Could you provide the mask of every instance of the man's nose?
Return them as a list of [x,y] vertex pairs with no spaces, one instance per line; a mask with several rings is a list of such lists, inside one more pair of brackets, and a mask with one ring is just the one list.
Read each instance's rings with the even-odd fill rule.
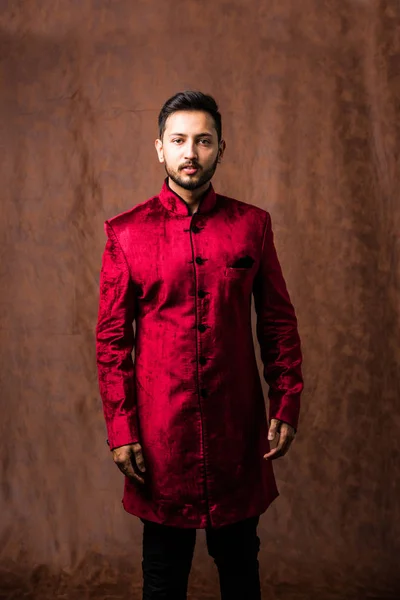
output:
[[194,141],[188,141],[185,146],[185,150],[184,155],[185,153],[185,159],[192,159],[197,157],[197,155],[196,146]]

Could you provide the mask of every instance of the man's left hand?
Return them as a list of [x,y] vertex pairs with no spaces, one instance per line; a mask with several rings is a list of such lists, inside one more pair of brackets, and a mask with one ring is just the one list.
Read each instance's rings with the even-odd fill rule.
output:
[[286,423],[277,419],[271,419],[268,435],[268,441],[274,441],[278,434],[277,446],[270,451],[269,453],[265,454],[263,458],[267,460],[273,460],[283,456],[287,453],[292,442],[295,436],[295,429]]

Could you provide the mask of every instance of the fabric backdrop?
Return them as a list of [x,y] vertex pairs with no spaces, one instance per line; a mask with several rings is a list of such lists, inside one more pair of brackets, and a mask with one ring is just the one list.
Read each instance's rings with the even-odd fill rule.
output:
[[[165,100],[178,91],[194,88],[214,95],[222,112],[227,151],[213,181],[217,191],[270,210],[282,266],[298,317],[304,352],[305,389],[298,435],[288,455],[274,464],[281,495],[260,520],[260,569],[266,598],[307,600],[399,598],[400,508],[399,363],[400,305],[399,298],[400,5],[399,1],[349,0],[220,0],[134,0],[4,0],[0,1],[1,214],[0,364],[1,398],[0,598],[35,599],[114,599],[141,598],[141,521],[125,513],[121,504],[123,480],[108,451],[96,374],[94,332],[97,310],[100,261],[105,242],[103,220],[158,193],[165,175],[154,150],[158,113]],[[190,599],[219,598],[216,569],[205,548],[204,531],[199,531],[190,584]]]

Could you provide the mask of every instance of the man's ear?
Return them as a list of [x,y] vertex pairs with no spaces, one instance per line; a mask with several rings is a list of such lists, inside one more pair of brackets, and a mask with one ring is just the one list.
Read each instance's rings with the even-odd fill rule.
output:
[[155,146],[157,153],[160,164],[164,162],[163,147],[162,141],[160,139],[156,139],[155,142]]
[[221,140],[218,151],[218,161],[216,162],[220,163],[224,153],[226,146],[226,144],[224,140]]

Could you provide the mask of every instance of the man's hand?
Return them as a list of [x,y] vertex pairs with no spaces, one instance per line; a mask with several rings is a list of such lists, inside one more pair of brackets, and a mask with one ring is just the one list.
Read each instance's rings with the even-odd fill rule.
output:
[[126,445],[115,448],[112,451],[114,461],[123,474],[143,484],[144,484],[144,479],[140,474],[146,471],[142,452],[141,443],[134,443],[132,444]]
[[264,455],[263,459],[267,459],[273,460],[283,456],[286,454],[295,436],[295,429],[288,424],[277,419],[271,419],[268,435],[268,440],[273,441],[278,434],[277,446],[268,453]]

